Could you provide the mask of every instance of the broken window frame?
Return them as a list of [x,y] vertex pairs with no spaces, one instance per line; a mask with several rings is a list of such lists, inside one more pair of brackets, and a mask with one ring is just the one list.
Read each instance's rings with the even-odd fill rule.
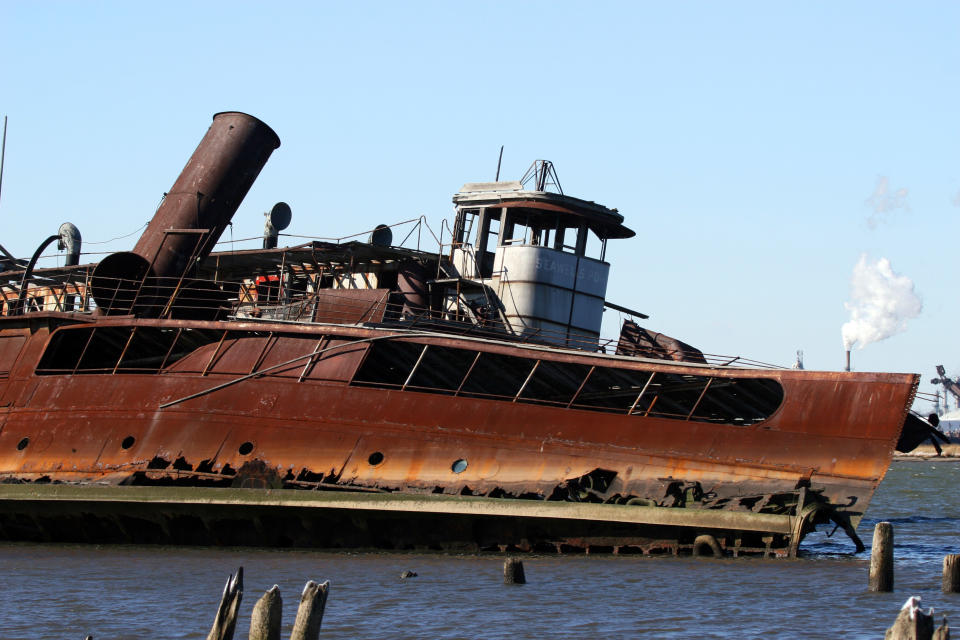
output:
[[[783,401],[783,387],[775,380],[768,378],[734,378],[603,366],[436,345],[423,344],[414,360],[410,346],[402,348],[410,352],[403,358],[393,359],[387,350],[372,344],[365,357],[375,359],[369,366],[378,371],[377,358],[402,366],[402,360],[407,360],[409,369],[401,382],[402,370],[393,373],[394,383],[371,379],[369,373],[358,371],[350,383],[356,386],[394,388],[403,391],[425,392],[564,408],[679,420],[743,426],[763,421],[779,409]],[[455,379],[443,388],[414,383],[429,353],[441,359],[455,352],[471,352],[475,353],[457,385]],[[557,373],[566,367],[586,369],[571,397],[544,397],[542,388],[563,381]],[[535,396],[529,394],[538,373],[548,365],[554,369],[551,377],[539,383],[540,389]],[[599,373],[604,377],[598,378],[590,399],[584,398],[584,391]],[[499,378],[492,384],[495,391],[480,385],[483,379]],[[460,371],[468,358],[460,358]],[[767,397],[759,397],[759,392],[765,388]],[[617,397],[630,398],[621,403]],[[515,391],[504,387],[513,384]],[[629,389],[639,390],[634,396]]]
[[[362,360],[349,378],[348,385],[467,397],[579,410],[741,426],[747,426],[767,420],[784,402],[783,387],[775,378],[722,376],[598,365],[528,354],[520,355],[392,338],[367,344]],[[265,339],[249,373],[258,370],[272,345],[282,334],[181,327],[174,332],[151,326],[123,326],[60,328],[52,334],[36,368],[37,375],[106,374],[180,374],[204,376],[216,370],[216,363],[226,341],[257,336]],[[169,370],[176,362],[216,342],[210,353],[183,370]],[[310,356],[296,380],[306,381],[316,359]],[[323,335],[314,346],[315,354],[331,336]]]

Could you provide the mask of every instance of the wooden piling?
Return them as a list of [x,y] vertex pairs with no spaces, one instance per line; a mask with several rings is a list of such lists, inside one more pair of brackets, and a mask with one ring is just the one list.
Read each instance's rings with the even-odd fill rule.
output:
[[893,531],[891,523],[887,522],[878,522],[875,527],[872,545],[871,558],[869,574],[869,590],[876,592],[892,592],[894,584]]
[[271,589],[265,592],[255,605],[252,613],[249,634],[249,640],[281,640],[282,600],[278,586],[274,585]]
[[932,615],[923,611],[919,606],[920,598],[910,597],[901,609],[893,625],[886,631],[885,640],[932,640],[934,633],[934,620]]
[[236,575],[231,575],[227,580],[217,612],[213,626],[206,640],[232,640],[243,591],[243,568],[240,567]]
[[950,640],[950,635],[948,621],[944,615],[942,625],[935,630],[931,640]]
[[329,587],[329,580],[319,585],[312,580],[307,582],[303,590],[294,626],[289,640],[318,640]]
[[942,588],[943,593],[960,593],[960,554],[951,554],[944,557],[943,565]]
[[509,558],[504,563],[503,571],[504,579],[504,584],[524,584],[526,583],[524,570],[522,561],[516,558]]

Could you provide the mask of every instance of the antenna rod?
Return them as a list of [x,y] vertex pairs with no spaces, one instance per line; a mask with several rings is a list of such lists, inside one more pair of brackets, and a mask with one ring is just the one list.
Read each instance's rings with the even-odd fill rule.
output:
[[5,155],[5,145],[7,129],[7,116],[4,116],[4,123],[2,143],[2,147],[0,147],[0,193],[2,193],[2,189],[3,167]]
[[502,159],[504,147],[504,145],[501,145],[498,162],[496,174],[495,181],[499,181],[499,177],[500,173]]

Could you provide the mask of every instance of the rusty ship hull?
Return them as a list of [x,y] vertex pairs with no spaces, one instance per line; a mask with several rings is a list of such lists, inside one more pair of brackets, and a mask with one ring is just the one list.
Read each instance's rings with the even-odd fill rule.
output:
[[[606,301],[606,241],[634,236],[616,210],[562,194],[551,164],[539,160],[521,181],[466,184],[453,199],[458,213],[450,240],[433,253],[396,246],[384,224],[365,242],[317,242],[277,250],[277,229],[289,224],[289,206],[267,220],[263,249],[214,253],[213,247],[280,138],[265,124],[243,113],[219,113],[132,252],[114,253],[98,263],[34,270],[42,245],[30,262],[8,259],[0,278],[0,536],[5,539],[301,546],[796,555],[803,537],[821,523],[840,526],[862,550],[855,531],[903,436],[919,377],[913,374],[802,371],[760,366],[708,354],[627,320],[616,342],[603,342],[598,335],[604,306],[644,319],[648,317]],[[79,256],[79,231],[71,225],[69,243]]]
[[[175,322],[175,328],[223,333],[225,339],[206,346],[167,370],[142,375],[123,371],[72,373],[37,370],[52,329],[79,332],[95,327],[56,314],[0,319],[0,333],[23,335],[23,347],[3,389],[0,467],[5,477],[29,482],[30,491],[57,490],[60,484],[125,490],[134,486],[236,488],[280,496],[296,489],[368,489],[365,525],[357,532],[356,514],[333,505],[309,515],[297,504],[275,507],[295,514],[296,527],[259,505],[221,505],[175,500],[158,505],[138,500],[117,512],[114,500],[50,502],[30,493],[0,507],[0,535],[13,538],[98,540],[111,539],[218,542],[240,541],[331,546],[422,546],[490,548],[606,548],[675,551],[707,532],[723,546],[756,553],[785,553],[796,536],[798,500],[809,490],[811,505],[829,505],[833,516],[855,527],[887,468],[917,382],[914,375],[837,373],[784,370],[757,372],[621,359],[616,367],[645,374],[673,372],[719,380],[748,376],[775,380],[784,388],[784,401],[776,413],[758,426],[723,425],[527,402],[520,398],[470,397],[451,389],[441,392],[357,380],[372,340],[523,356],[533,361],[610,366],[610,358],[429,334],[332,326],[302,327],[268,323]],[[581,506],[637,511],[655,522],[621,522],[622,515],[538,518],[532,514],[552,497],[570,492]],[[369,506],[410,495],[439,499],[437,494],[484,502],[479,514],[461,513],[448,502],[438,510],[397,511]],[[724,516],[722,525],[663,525],[651,511],[682,511],[694,518]],[[755,529],[751,521],[779,502],[781,533]],[[103,319],[95,328],[122,330],[158,326],[156,320]],[[226,528],[249,510],[259,514],[258,527]],[[76,508],[77,527],[51,515],[66,504]],[[281,365],[333,341],[344,348]],[[172,533],[184,515],[198,520],[190,532]],[[520,512],[497,516],[498,502],[520,503]],[[463,523],[477,518],[494,521],[479,529]],[[398,535],[396,523],[423,521]],[[672,498],[673,510],[657,506]]]

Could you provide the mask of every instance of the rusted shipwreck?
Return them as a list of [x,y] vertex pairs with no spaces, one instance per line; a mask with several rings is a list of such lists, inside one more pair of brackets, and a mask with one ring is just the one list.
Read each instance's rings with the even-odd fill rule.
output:
[[606,242],[633,236],[616,210],[563,194],[549,162],[537,162],[523,180],[467,184],[454,197],[456,223],[438,253],[394,246],[390,227],[377,228],[366,241],[314,242],[276,249],[276,229],[288,221],[289,208],[268,221],[264,248],[214,253],[214,245],[279,141],[270,127],[245,113],[219,113],[133,250],[108,256],[98,263],[35,270],[33,262],[4,258],[0,351],[0,536],[7,539],[352,547],[795,555],[802,537],[820,523],[841,527],[862,548],[854,530],[891,461],[919,380],[914,374],[824,372],[765,367],[739,359],[720,359],[627,320],[617,341],[600,340],[604,306],[646,317],[606,301]]

